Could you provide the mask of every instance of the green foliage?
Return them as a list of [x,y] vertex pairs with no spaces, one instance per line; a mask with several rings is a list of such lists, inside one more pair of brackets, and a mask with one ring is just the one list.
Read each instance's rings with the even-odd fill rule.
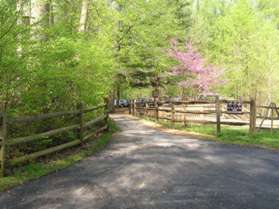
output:
[[[175,65],[168,55],[171,38],[177,38],[181,44],[187,39],[192,41],[195,45],[211,63],[217,64],[225,69],[224,79],[227,81],[226,85],[220,85],[219,92],[225,96],[236,97],[257,97],[262,102],[279,100],[278,85],[279,52],[277,46],[279,42],[278,26],[279,22],[279,12],[277,0],[236,0],[232,1],[206,0],[202,1],[192,0],[113,0],[109,1],[97,0],[91,3],[88,9],[89,13],[85,33],[79,33],[78,28],[80,20],[81,1],[51,0],[53,11],[44,14],[40,22],[33,25],[27,24],[32,18],[28,18],[21,12],[17,10],[17,0],[0,0],[0,65],[1,81],[0,97],[2,106],[7,107],[13,112],[28,113],[75,108],[76,103],[82,100],[88,105],[93,105],[99,103],[103,97],[110,95],[117,88],[123,90],[123,94],[131,94],[134,88],[154,88],[163,87],[167,93],[174,95],[182,91],[174,87],[165,73]],[[159,78],[161,83],[155,84]],[[26,5],[30,0],[24,0]]]
[[264,14],[265,18],[266,18],[272,21],[276,24],[277,24],[277,28],[279,28],[279,5],[277,0],[258,0],[257,5],[258,9]]
[[180,5],[185,6],[172,1],[164,0],[157,0],[147,1],[143,0],[135,1],[130,1],[119,1],[120,6],[119,15],[120,17],[119,30],[117,42],[118,49],[117,54],[119,61],[118,65],[121,72],[126,79],[126,82],[135,87],[142,87],[155,86],[152,84],[154,80],[164,72],[169,69],[172,63],[168,55],[167,49],[170,47],[170,38],[178,36],[180,37],[185,35],[185,26],[182,26],[182,22],[187,20],[185,15],[184,17],[183,9]]
[[[81,1],[69,1],[53,0],[33,1],[34,4],[30,5],[30,0],[19,1],[15,0],[0,0],[0,112],[5,108],[11,116],[33,115],[65,110],[72,110],[77,108],[77,104],[82,102],[87,106],[95,106],[103,103],[105,97],[109,96],[113,87],[113,78],[117,71],[115,67],[116,63],[114,46],[116,22],[114,18],[114,10],[102,0],[94,1],[90,8],[87,24],[87,30],[83,33],[77,32],[80,19]],[[27,124],[15,124],[9,125],[9,138],[20,137],[43,132],[78,123],[75,119],[67,117]],[[7,158],[16,157],[52,146],[58,145],[76,138],[76,132],[41,140],[35,143],[28,143],[22,146],[14,146],[12,152],[7,151]],[[32,11],[38,2],[44,5],[42,13],[38,12],[40,8],[36,8],[37,14]],[[34,22],[36,14],[40,17],[38,22]],[[91,115],[90,120],[97,116]],[[49,11],[45,11],[48,5]]]
[[[221,142],[229,143],[245,145],[255,145],[278,149],[279,147],[279,143],[278,139],[279,133],[278,131],[272,133],[269,131],[260,131],[255,134],[249,134],[249,130],[245,128],[233,127],[228,126],[224,126],[220,135],[219,137],[218,135],[218,140],[223,141]],[[185,130],[203,134],[214,135],[216,131],[216,127],[215,126],[211,126],[207,125],[209,126],[190,126],[190,127],[185,129]]]
[[224,77],[227,81],[226,85],[220,88],[220,92],[226,96],[237,97],[257,97],[260,102],[267,102],[276,101],[279,95],[276,90],[279,86],[277,84],[279,61],[279,53],[277,45],[279,44],[279,32],[274,22],[269,20],[261,10],[249,0],[241,0],[228,3],[213,1],[205,1],[202,5],[201,10],[195,17],[193,26],[191,30],[191,38],[200,48],[208,58],[215,63],[223,66],[226,72]]
[[20,21],[24,18],[22,14],[16,10],[16,1],[8,0],[2,0],[0,6],[0,20],[1,24],[0,37],[0,58],[1,88],[0,93],[1,105],[6,108],[11,112],[23,114],[31,114],[60,110],[71,109],[75,108],[77,103],[83,101],[89,106],[95,105],[103,102],[103,98],[109,95],[112,88],[113,81],[113,77],[115,73],[114,42],[112,29],[115,23],[111,14],[112,9],[101,1],[97,1],[93,8],[95,12],[89,13],[88,24],[91,26],[85,34],[79,34],[77,31],[80,13],[80,2],[54,1],[56,6],[55,23],[47,25],[42,22],[36,26],[23,25]]
[[254,134],[249,134],[248,128],[244,127],[222,126],[222,130],[220,136],[216,137],[216,125],[198,125],[188,124],[187,127],[177,124],[173,127],[169,122],[161,122],[162,125],[169,128],[175,128],[181,130],[185,131],[185,133],[193,134],[195,136],[207,140],[211,140],[218,141],[229,144],[252,145],[262,147],[275,149],[279,149],[279,142],[278,138],[279,136],[279,132],[275,130],[272,134],[269,130],[263,130],[258,132]]
[[[168,56],[167,51],[171,37],[184,36],[186,29],[184,23],[189,23],[189,13],[190,4],[188,0],[178,0],[174,2],[167,0],[113,1],[109,4],[101,0],[95,1],[90,5],[86,33],[79,33],[77,29],[79,24],[81,1],[61,1],[55,0],[51,2],[53,11],[44,14],[42,21],[33,25],[23,24],[24,14],[16,9],[16,0],[2,0],[0,8],[3,12],[1,26],[6,27],[12,25],[11,29],[0,44],[2,55],[0,61],[0,67],[3,77],[1,81],[3,87],[0,94],[2,104],[15,114],[32,114],[63,109],[73,109],[78,102],[82,101],[89,105],[94,105],[98,103],[105,97],[110,95],[115,85],[126,86],[138,87],[140,82],[143,87],[154,86],[155,79],[163,72],[169,69],[172,63]],[[116,75],[121,75],[122,79],[118,80]],[[25,0],[25,7],[29,1]]]

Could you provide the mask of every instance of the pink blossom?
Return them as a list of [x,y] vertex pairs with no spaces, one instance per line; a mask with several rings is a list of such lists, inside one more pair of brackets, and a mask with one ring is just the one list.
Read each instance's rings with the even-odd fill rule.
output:
[[195,88],[201,93],[209,93],[211,87],[219,83],[220,81],[220,77],[223,72],[215,66],[211,64],[207,64],[206,60],[203,57],[193,46],[191,42],[187,42],[185,46],[187,50],[183,51],[179,50],[177,46],[178,45],[177,40],[173,39],[172,38],[171,43],[172,47],[170,51],[170,56],[179,62],[179,65],[174,67],[171,71],[173,75],[178,76],[187,76],[187,80],[179,82],[179,86],[186,88]]

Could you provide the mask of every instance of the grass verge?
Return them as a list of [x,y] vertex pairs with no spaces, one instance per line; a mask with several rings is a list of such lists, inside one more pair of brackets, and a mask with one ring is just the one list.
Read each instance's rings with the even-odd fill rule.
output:
[[92,155],[97,152],[103,150],[110,141],[112,134],[119,130],[115,123],[111,121],[109,123],[110,131],[104,134],[95,140],[92,140],[82,147],[78,147],[71,149],[61,153],[58,153],[49,159],[45,159],[41,162],[34,162],[27,165],[19,168],[14,171],[13,174],[6,177],[0,178],[0,192],[9,189],[13,187],[24,183],[28,181],[37,179],[50,173],[55,172],[64,168],[68,167],[81,160],[87,157]]
[[241,127],[222,125],[221,134],[218,136],[216,136],[216,125],[203,125],[189,124],[186,128],[181,124],[175,124],[174,126],[169,122],[161,121],[159,124],[166,128],[170,128],[180,130],[186,133],[197,135],[200,138],[217,141],[224,143],[231,144],[246,145],[259,147],[271,149],[279,150],[279,131],[275,129],[272,133],[268,130],[260,130],[253,134],[249,134],[249,131],[247,127]]

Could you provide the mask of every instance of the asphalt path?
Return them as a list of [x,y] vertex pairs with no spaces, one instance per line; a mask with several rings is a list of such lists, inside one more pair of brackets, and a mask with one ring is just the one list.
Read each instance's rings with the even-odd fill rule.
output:
[[149,126],[136,118],[123,115],[112,115],[114,119],[122,130],[113,136],[112,141],[107,149],[78,163],[71,167],[30,182],[0,194],[0,209],[115,209],[255,209],[279,209],[279,152],[264,149],[221,144],[216,142],[200,140],[185,136],[172,134]]

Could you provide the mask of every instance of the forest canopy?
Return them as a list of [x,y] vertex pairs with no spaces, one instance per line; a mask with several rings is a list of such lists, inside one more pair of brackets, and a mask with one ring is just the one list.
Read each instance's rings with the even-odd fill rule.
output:
[[[240,98],[247,98],[252,97],[264,103],[275,102],[279,100],[278,88],[279,88],[279,7],[278,0],[93,0],[0,0],[0,94],[1,108],[6,109],[18,114],[45,112],[75,108],[78,103],[82,102],[89,106],[102,102],[104,97],[119,98],[151,97],[153,89],[160,90],[160,95],[177,96],[198,96],[201,92],[193,90],[193,86],[187,84],[202,75],[189,75],[173,74],[173,69],[182,63],[177,59],[169,54],[172,49],[172,39],[177,41],[177,52],[186,53],[188,49],[186,43],[191,43],[195,50],[202,58],[202,63],[206,63],[221,71],[219,82],[214,81],[214,85],[210,86],[210,92],[217,93],[225,97]],[[182,80],[186,83],[183,88],[179,84]]]

